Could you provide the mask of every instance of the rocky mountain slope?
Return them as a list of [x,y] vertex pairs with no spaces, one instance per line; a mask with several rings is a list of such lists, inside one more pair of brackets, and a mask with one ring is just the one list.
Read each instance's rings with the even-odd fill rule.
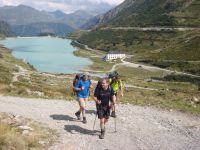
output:
[[15,34],[13,33],[11,28],[9,24],[4,21],[0,21],[0,35],[5,36],[11,36]]
[[24,25],[18,25],[12,26],[12,28],[16,35],[21,36],[38,36],[38,35],[46,33],[53,34],[61,36],[65,36],[74,31],[74,29],[68,25],[63,23],[53,23],[37,22],[39,23],[35,23]]
[[198,10],[200,9],[200,1],[198,0],[127,0],[115,8],[111,10],[102,16],[98,17],[98,20],[96,25],[101,25],[122,26],[198,26],[200,22],[200,14]]

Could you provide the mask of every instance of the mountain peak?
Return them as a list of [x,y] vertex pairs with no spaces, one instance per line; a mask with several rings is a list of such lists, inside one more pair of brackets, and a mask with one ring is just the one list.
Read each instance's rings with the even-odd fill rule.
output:
[[57,10],[49,13],[51,14],[56,18],[61,19],[59,18],[63,18],[68,14],[66,14],[60,10]]

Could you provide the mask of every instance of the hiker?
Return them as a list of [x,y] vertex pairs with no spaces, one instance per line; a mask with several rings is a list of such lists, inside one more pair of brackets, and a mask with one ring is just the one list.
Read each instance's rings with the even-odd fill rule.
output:
[[[113,89],[114,93],[116,97],[116,101],[117,99],[119,89],[120,91],[122,98],[124,94],[122,93],[124,92],[123,89],[123,85],[121,79],[120,80],[119,76],[117,72],[115,72],[111,75],[109,75],[109,79],[110,77],[109,81],[110,85]],[[115,118],[116,116],[115,109],[115,105],[113,105],[111,114],[112,115],[110,116]]]
[[73,94],[76,95],[76,90],[75,92],[74,88],[76,84],[80,79],[80,74],[76,74],[73,80],[73,84],[72,82],[73,86]]
[[74,89],[76,92],[77,96],[77,100],[79,104],[79,108],[80,107],[78,111],[74,114],[76,115],[78,120],[81,120],[81,117],[80,116],[82,112],[83,122],[85,125],[87,122],[85,114],[86,104],[87,100],[88,102],[88,97],[89,89],[91,86],[91,81],[90,81],[88,73],[84,73],[81,78],[79,81],[78,79],[78,81],[74,87]]
[[[104,78],[104,79],[101,80],[101,82],[99,82],[100,86],[97,85],[97,86],[94,93],[94,99],[96,103],[97,107],[97,113],[99,120],[100,118],[100,123],[101,135],[99,137],[100,139],[104,139],[105,131],[105,125],[107,122],[109,118],[110,114],[110,109],[115,103],[116,97],[115,97],[113,89],[109,86],[109,79]],[[111,105],[110,107],[110,103],[111,101]]]

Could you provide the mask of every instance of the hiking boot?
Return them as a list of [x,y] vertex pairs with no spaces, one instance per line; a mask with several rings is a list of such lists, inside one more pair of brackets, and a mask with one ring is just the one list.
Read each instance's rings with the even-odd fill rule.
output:
[[116,118],[117,117],[114,110],[113,112],[112,110],[111,115],[111,117]]
[[87,122],[86,117],[83,117],[83,123],[86,124]]
[[101,129],[101,135],[99,135],[99,139],[104,139],[105,133],[105,129]]
[[78,120],[81,120],[80,113],[80,111],[76,112],[75,114]]

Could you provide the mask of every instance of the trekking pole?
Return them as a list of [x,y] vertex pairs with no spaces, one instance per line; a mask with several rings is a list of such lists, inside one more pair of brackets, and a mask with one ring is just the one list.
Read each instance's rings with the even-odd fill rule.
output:
[[97,113],[96,113],[94,122],[93,126],[93,130],[94,132],[95,122],[96,124]]
[[[112,118],[114,119],[115,131],[113,132],[117,132],[117,117],[116,116]],[[116,113],[116,108],[115,111]],[[115,107],[115,106],[114,105],[114,107]]]
[[117,117],[114,118],[115,126],[115,132],[117,132]]
[[[115,132],[117,132],[117,117],[116,115],[114,119],[115,125]],[[114,107],[115,107],[115,114],[116,112],[116,103]]]
[[115,117],[115,131],[116,133],[117,131],[117,127],[116,129],[117,123],[116,122],[117,122]]
[[93,126],[93,130],[94,132],[94,128],[95,126],[96,120],[98,113],[98,111],[100,106],[96,103],[96,113],[94,122]]

